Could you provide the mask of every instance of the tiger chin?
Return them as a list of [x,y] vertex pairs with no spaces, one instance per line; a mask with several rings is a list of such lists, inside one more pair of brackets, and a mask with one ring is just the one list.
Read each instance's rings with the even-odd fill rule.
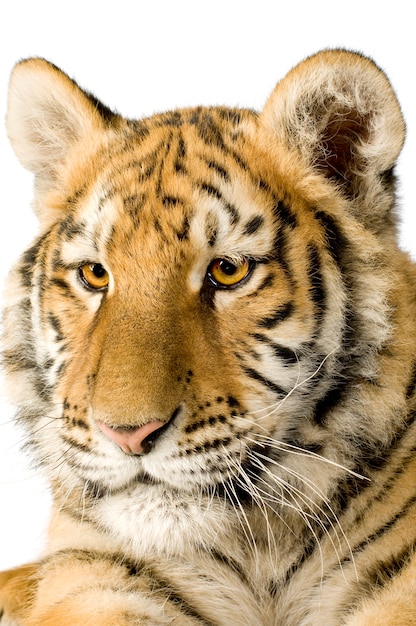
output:
[[367,57],[344,50],[325,50],[303,61],[278,83],[261,112],[223,107],[195,107],[131,121],[112,111],[49,62],[36,57],[18,63],[11,77],[7,125],[10,141],[20,162],[34,174],[34,210],[39,220],[39,235],[10,272],[3,318],[2,361],[28,454],[49,480],[53,501],[47,545],[39,561],[0,575],[1,625],[44,626],[176,625],[181,626],[402,626],[416,623],[416,267],[397,244],[394,166],[404,141],[405,127],[399,105],[385,74]]

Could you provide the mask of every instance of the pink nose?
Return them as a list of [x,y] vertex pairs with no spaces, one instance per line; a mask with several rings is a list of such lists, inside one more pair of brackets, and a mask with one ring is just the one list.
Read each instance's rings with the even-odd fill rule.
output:
[[137,455],[142,454],[146,451],[142,445],[144,441],[149,435],[158,430],[166,424],[164,422],[156,420],[137,428],[113,428],[97,420],[97,424],[100,429],[106,436],[117,444],[125,453]]

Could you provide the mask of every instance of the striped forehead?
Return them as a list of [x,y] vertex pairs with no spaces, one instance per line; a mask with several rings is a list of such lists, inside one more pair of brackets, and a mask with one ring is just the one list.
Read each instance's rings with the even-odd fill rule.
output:
[[273,243],[273,215],[271,202],[262,203],[250,187],[237,179],[214,187],[201,186],[196,195],[194,215],[190,227],[190,239],[196,249],[208,248],[218,256],[237,257],[242,254],[253,257],[262,256],[269,254]]
[[115,226],[119,218],[116,201],[107,197],[105,190],[101,184],[97,183],[95,187],[80,205],[76,214],[71,214],[61,225],[62,240],[61,255],[63,261],[69,264],[76,260],[83,261],[94,260],[101,251],[105,249],[113,234]]
[[[235,254],[265,255],[270,251],[272,231],[270,227],[274,217],[275,196],[267,191],[259,178],[245,170],[242,157],[225,153],[201,138],[192,126],[178,129],[165,128],[162,134],[159,127],[156,140],[128,146],[114,169],[110,158],[109,164],[99,175],[92,188],[80,204],[74,216],[77,226],[69,228],[65,244],[68,255],[73,256],[74,248],[85,250],[85,258],[93,258],[93,254],[106,248],[107,244],[120,233],[139,236],[163,232],[164,241],[188,241],[197,249],[208,247],[219,254],[231,256]],[[243,241],[248,248],[242,252],[241,247]]]
[[84,259],[93,259],[97,253],[106,249],[109,243],[127,235],[129,240],[134,240],[136,231],[138,240],[152,233],[159,237],[162,231],[164,243],[189,243],[195,251],[206,250],[218,256],[237,256],[242,254],[255,257],[269,254],[273,241],[273,228],[269,228],[274,217],[270,201],[266,206],[260,203],[258,198],[251,197],[250,189],[240,183],[227,183],[214,188],[206,185],[196,188],[186,202],[177,203],[169,208],[163,205],[156,207],[140,207],[135,220],[129,211],[126,215],[123,198],[116,195],[106,196],[104,191],[93,193],[86,204],[78,214],[76,222],[79,226],[70,228],[64,238],[63,250],[72,261],[75,256]]

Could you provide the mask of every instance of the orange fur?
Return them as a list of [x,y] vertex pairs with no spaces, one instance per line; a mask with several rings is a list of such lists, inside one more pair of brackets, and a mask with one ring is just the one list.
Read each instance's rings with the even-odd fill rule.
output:
[[54,503],[47,546],[38,563],[0,576],[0,604],[5,625],[38,626],[157,624],[234,626],[407,625],[415,623],[416,537],[416,360],[416,268],[397,245],[393,168],[404,140],[405,129],[400,107],[385,75],[371,60],[351,52],[332,49],[307,58],[278,83],[261,113],[219,107],[184,109],[133,122],[115,114],[47,61],[32,58],[17,65],[11,80],[7,130],[17,156],[35,175],[34,208],[41,224],[39,237],[11,271],[4,317],[3,362],[19,422],[26,429],[30,451],[50,480]]

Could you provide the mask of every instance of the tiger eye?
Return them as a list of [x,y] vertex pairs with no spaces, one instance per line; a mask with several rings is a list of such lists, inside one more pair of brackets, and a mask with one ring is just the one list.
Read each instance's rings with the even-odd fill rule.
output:
[[218,258],[211,263],[208,270],[208,275],[212,283],[216,286],[225,288],[230,287],[234,287],[241,283],[249,274],[253,265],[248,259],[244,259],[236,263],[224,258]]
[[79,274],[82,281],[84,285],[88,288],[96,291],[100,291],[106,289],[109,283],[109,275],[105,268],[99,263],[89,263],[91,264],[86,264],[79,268]]

